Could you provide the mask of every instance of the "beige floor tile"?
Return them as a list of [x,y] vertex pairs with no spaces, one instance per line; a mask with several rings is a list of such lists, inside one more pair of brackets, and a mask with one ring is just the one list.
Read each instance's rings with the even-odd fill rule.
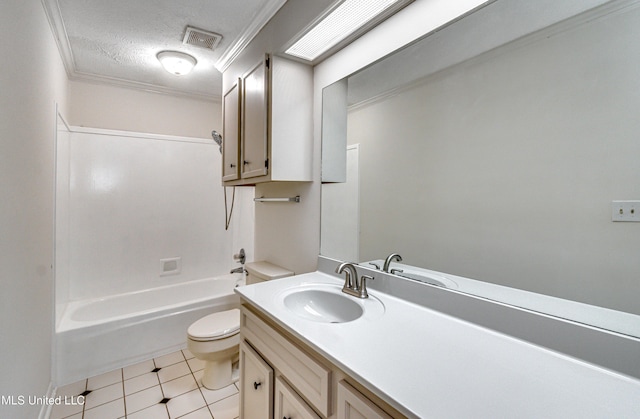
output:
[[238,391],[235,385],[232,384],[228,386],[221,389],[215,390],[210,390],[203,387],[201,389],[207,403],[207,404],[211,404],[234,395],[239,392]]
[[51,415],[49,419],[58,419],[67,418],[71,416],[79,413],[81,418],[84,405],[70,405],[60,404],[58,405],[54,405],[52,409]]
[[167,405],[171,419],[177,418],[186,414],[200,409],[201,408],[206,406],[205,400],[199,390],[194,390],[184,394],[170,400]]
[[125,404],[128,415],[152,406],[159,403],[164,397],[161,387],[159,385],[128,395],[125,398]]
[[164,367],[157,373],[161,383],[169,381],[186,375],[191,374],[191,370],[190,370],[186,361]]
[[198,382],[199,387],[203,387],[202,380],[202,378],[204,374],[204,370],[201,370],[193,372],[194,377],[195,377],[197,382]]
[[203,370],[205,366],[205,361],[197,359],[198,358],[192,358],[188,360],[187,361],[187,362],[192,372]]
[[[52,410],[51,419],[126,419],[146,419],[238,419],[239,399],[238,385],[234,384],[214,391],[203,388],[201,382],[205,362],[195,358],[187,348],[170,354],[152,359],[73,383],[57,389],[56,394],[62,396],[78,396],[87,389],[92,391],[85,397],[85,405],[55,405]],[[158,403],[164,398],[170,399],[166,404]],[[157,367],[159,372],[150,372]]]
[[85,410],[90,409],[108,402],[118,399],[122,399],[124,395],[122,383],[116,383],[114,384],[100,388],[91,392],[91,393],[86,396],[85,403]]
[[188,360],[192,358],[194,358],[194,356],[189,350],[189,349],[184,348],[186,349],[182,349],[182,351],[186,359]]
[[209,408],[213,415],[215,419],[236,419],[239,415],[239,393],[209,405]]
[[[67,416],[63,418],[65,419],[82,419],[83,415],[82,411],[81,413],[78,413],[71,416]],[[55,416],[51,416],[50,419],[53,419],[54,417]]]
[[171,353],[160,357],[154,358],[155,366],[161,368],[166,367],[177,363],[185,361],[185,358],[181,351],[176,351],[178,352]]
[[123,376],[125,380],[142,375],[151,371],[156,367],[152,360],[147,360],[142,362],[123,368]]
[[173,398],[188,392],[198,389],[198,385],[195,379],[191,373],[182,377],[169,381],[162,383],[162,388],[164,396],[168,398]]
[[124,404],[124,399],[119,399],[98,406],[94,408],[90,409],[85,409],[83,419],[118,419],[124,417],[125,413]]
[[180,419],[212,419],[213,417],[208,408],[209,407],[205,407],[203,408],[198,410],[194,412],[192,412],[184,416],[181,416]]
[[157,373],[150,372],[124,381],[125,396],[160,384],[159,379]]
[[169,415],[166,406],[163,404],[157,404],[150,407],[137,412],[132,413],[127,415],[127,419],[169,419]]
[[87,384],[87,390],[96,390],[122,381],[122,369],[118,369],[113,371],[103,374],[89,378]]

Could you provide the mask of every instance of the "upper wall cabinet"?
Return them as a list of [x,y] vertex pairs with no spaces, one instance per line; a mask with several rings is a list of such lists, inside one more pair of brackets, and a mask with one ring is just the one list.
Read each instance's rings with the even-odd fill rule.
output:
[[242,79],[238,79],[231,89],[223,95],[223,146],[222,169],[222,178],[223,182],[233,181],[239,179],[239,162],[240,140],[241,125],[240,124],[240,114],[241,110],[240,105],[240,95],[242,83]]
[[246,70],[223,96],[223,184],[228,186],[237,185],[252,185],[257,183],[273,181],[312,181],[313,125],[312,103],[313,91],[313,72],[310,66],[279,57],[268,56]]

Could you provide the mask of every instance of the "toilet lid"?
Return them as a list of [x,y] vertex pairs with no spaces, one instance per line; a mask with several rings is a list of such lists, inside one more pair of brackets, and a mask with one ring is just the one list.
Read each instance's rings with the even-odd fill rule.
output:
[[216,340],[231,336],[239,332],[240,324],[240,311],[236,309],[220,312],[208,315],[194,322],[188,329],[188,334],[191,339],[196,340]]

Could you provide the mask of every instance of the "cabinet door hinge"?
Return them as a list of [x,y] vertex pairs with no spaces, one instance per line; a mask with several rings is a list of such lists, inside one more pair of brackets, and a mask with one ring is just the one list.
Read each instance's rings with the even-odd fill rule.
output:
[[267,158],[265,161],[265,168],[267,168],[268,170],[269,166],[269,161]]
[[270,68],[270,57],[267,55],[265,58],[265,65],[267,69]]

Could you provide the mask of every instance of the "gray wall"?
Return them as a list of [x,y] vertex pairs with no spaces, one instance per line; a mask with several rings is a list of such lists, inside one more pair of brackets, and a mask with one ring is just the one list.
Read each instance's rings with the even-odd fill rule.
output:
[[610,203],[616,199],[640,199],[640,176],[638,169],[640,120],[636,115],[640,105],[640,56],[637,52],[637,41],[640,37],[640,9],[623,14],[613,14],[584,25],[568,27],[558,33],[511,44],[431,76],[423,84],[373,104],[352,110],[349,117],[349,144],[360,143],[361,195],[361,260],[379,259],[392,251],[400,251],[409,264],[637,313],[638,277],[640,270],[640,223],[612,223]]

